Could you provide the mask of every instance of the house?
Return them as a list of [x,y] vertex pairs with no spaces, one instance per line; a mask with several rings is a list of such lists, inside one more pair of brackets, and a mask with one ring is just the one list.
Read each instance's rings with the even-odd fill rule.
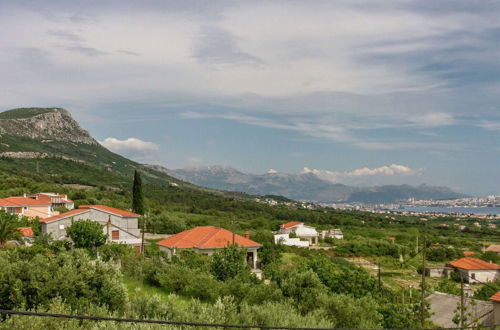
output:
[[477,254],[473,251],[464,251],[463,254],[465,257],[471,256]]
[[246,249],[247,252],[245,260],[247,263],[251,263],[253,269],[257,269],[257,250],[263,245],[251,240],[248,232],[245,233],[245,237],[236,234],[228,230],[222,228],[211,226],[201,226],[178,233],[156,243],[162,251],[166,252],[169,258],[177,254],[180,250],[187,249],[193,249],[197,252],[202,254],[211,255],[217,251],[222,249],[233,243],[237,244],[241,248]]
[[487,282],[491,282],[500,279],[500,265],[495,264],[484,261],[480,259],[469,257],[465,257],[463,258],[449,262],[446,266],[452,267],[462,275],[465,282],[470,283]]
[[500,324],[500,291],[499,291],[491,297],[490,298],[493,304],[493,324],[498,325]]
[[304,225],[304,223],[300,222],[288,222],[280,226],[279,234],[294,234],[300,238],[307,239],[311,245],[318,245],[318,240],[319,234],[314,227]]
[[339,239],[343,239],[343,234],[341,230],[339,229],[332,229],[328,230],[322,230],[320,234],[322,239],[329,238]]
[[63,239],[67,237],[66,228],[71,225],[74,221],[81,220],[92,220],[100,223],[103,227],[104,233],[108,234],[108,242],[112,242],[130,245],[136,248],[140,248],[142,241],[140,235],[140,231],[138,227],[138,219],[140,215],[135,213],[103,205],[81,205],[78,209],[74,209],[64,213],[40,220],[41,224],[42,233],[47,234],[51,234],[54,239]]
[[494,252],[500,255],[500,245],[490,245],[489,247],[485,249],[485,252]]
[[449,278],[452,272],[453,272],[453,268],[449,267],[426,267],[425,270],[425,275],[432,278]]
[[50,217],[55,214],[52,210],[50,202],[31,199],[32,198],[20,197],[9,197],[5,198],[0,198],[0,210],[3,210],[8,213],[15,214],[21,217],[24,216],[31,218],[40,217],[38,218],[42,219]]
[[30,246],[31,246],[34,240],[35,235],[31,227],[20,227],[16,229],[20,232],[20,234],[21,238],[25,245]]
[[274,235],[274,243],[276,244],[280,244],[290,246],[307,247],[311,246],[309,240],[305,241],[300,239],[301,238],[290,238],[289,235],[291,234],[278,234]]
[[40,201],[50,203],[53,212],[57,207],[63,207],[69,210],[74,209],[74,202],[68,198],[67,194],[49,193],[38,193],[34,194],[24,194],[24,198],[29,198]]
[[[460,306],[461,298],[460,296],[453,295],[439,292],[435,292],[426,298],[430,305],[430,314],[431,312],[430,320],[437,325],[444,328],[456,328],[457,324],[452,321],[456,315],[456,309]],[[493,316],[492,312],[493,308],[493,303],[479,300],[473,300],[470,298],[464,298],[464,306],[466,314],[472,314],[467,318],[470,320],[478,319],[477,323],[471,324],[469,326],[477,325],[480,326],[491,326],[494,324],[499,324],[493,322]],[[469,324],[472,321],[468,321]]]

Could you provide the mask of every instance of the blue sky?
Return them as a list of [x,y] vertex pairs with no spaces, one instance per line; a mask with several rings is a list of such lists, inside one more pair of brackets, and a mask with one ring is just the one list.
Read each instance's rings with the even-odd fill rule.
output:
[[500,3],[495,1],[315,1],[81,1],[0,1],[0,109],[28,106],[61,106],[71,111],[77,120],[108,148],[140,162],[160,164],[170,168],[224,164],[247,172],[262,173],[270,169],[289,173],[312,172],[330,181],[363,185],[398,183],[445,185],[470,194],[500,194],[500,13]]

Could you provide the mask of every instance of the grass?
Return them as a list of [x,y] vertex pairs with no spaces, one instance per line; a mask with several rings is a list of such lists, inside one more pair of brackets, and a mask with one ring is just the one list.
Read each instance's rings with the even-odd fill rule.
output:
[[178,295],[166,292],[160,288],[149,285],[128,276],[123,276],[123,281],[128,291],[130,297],[141,296],[151,296],[155,295],[160,297],[160,299],[165,300],[169,299],[170,300],[175,299],[177,304],[187,308],[189,306],[192,299],[185,297],[178,296]]

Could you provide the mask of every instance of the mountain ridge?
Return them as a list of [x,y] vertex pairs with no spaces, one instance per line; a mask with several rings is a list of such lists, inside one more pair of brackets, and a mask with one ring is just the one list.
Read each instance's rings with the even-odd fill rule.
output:
[[409,198],[424,199],[443,199],[463,197],[467,195],[455,192],[446,187],[431,186],[424,184],[413,186],[407,184],[397,185],[384,185],[368,187],[361,187],[351,186],[339,183],[334,183],[324,180],[312,173],[291,174],[279,172],[270,172],[262,174],[252,174],[244,173],[233,168],[215,165],[217,166],[196,167],[168,170],[171,175],[194,184],[215,189],[230,190],[259,195],[278,195],[297,200],[303,200],[328,203],[341,202],[386,203],[391,203],[405,200]]

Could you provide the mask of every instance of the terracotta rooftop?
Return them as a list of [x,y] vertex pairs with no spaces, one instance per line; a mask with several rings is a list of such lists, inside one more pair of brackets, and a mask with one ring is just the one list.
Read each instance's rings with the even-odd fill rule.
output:
[[1,198],[0,201],[0,206],[6,206],[11,207],[20,206],[18,207],[27,206],[49,206],[50,202],[47,203],[29,198],[21,197],[9,197],[5,198]]
[[500,245],[491,245],[484,251],[489,252],[495,252],[500,253]]
[[472,251],[466,251],[462,254],[467,257],[468,256],[474,255],[476,253]]
[[468,270],[489,270],[500,269],[500,265],[494,264],[484,261],[480,259],[469,257],[465,257],[463,258],[449,262],[448,264],[456,268],[458,268]]
[[54,216],[39,220],[41,221],[39,222],[49,222],[65,218],[86,212],[88,212],[88,209],[74,209]]
[[132,212],[119,209],[103,205],[81,205],[80,204],[79,209],[95,209],[121,216],[128,217],[138,217],[141,215]]
[[499,291],[491,297],[489,299],[496,302],[500,302],[500,291]]
[[33,231],[31,227],[20,227],[16,229],[20,232],[21,236],[26,237],[33,237],[35,236]]
[[[158,245],[170,248],[196,248],[200,249],[223,248],[232,243],[233,241],[233,233],[230,231],[225,229],[212,226],[201,226],[203,227],[198,227],[176,234],[156,243]],[[234,234],[234,242],[241,247],[260,247],[261,244],[239,235]]]
[[293,222],[289,222],[281,225],[280,227],[283,229],[291,228],[292,227],[296,226],[300,224],[302,224],[302,222],[299,222],[295,221]]

